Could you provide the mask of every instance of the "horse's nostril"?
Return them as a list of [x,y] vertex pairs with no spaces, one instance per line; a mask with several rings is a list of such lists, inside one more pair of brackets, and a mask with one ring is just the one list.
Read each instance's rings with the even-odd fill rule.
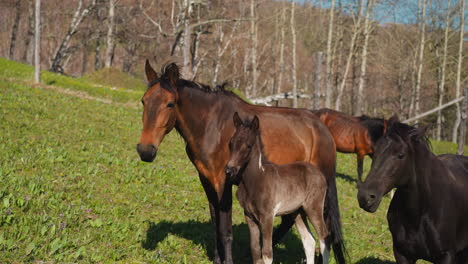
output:
[[370,201],[371,200],[375,200],[376,199],[376,195],[374,194],[369,194]]

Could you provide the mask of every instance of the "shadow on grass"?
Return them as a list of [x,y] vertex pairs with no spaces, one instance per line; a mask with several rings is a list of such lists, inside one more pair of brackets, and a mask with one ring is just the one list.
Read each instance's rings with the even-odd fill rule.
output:
[[348,175],[340,173],[336,173],[336,176],[339,178],[343,179],[348,182],[357,183],[357,179],[354,178]]
[[355,263],[358,264],[395,264],[395,262],[385,260],[381,260],[377,258],[371,257],[367,257],[362,259]]
[[[142,242],[142,247],[147,250],[151,251],[157,249],[159,243],[166,239],[169,234],[184,238],[193,241],[196,245],[201,245],[211,261],[214,256],[214,228],[212,224],[208,222],[203,223],[191,220],[184,222],[172,222],[164,220],[158,223],[150,221],[146,236],[146,240]],[[305,256],[303,250],[302,244],[298,237],[290,231],[276,247],[274,250],[274,256],[275,262],[288,263],[301,263]],[[249,240],[249,231],[246,224],[233,225],[234,242],[233,240],[233,256],[235,263],[251,263],[250,247]]]

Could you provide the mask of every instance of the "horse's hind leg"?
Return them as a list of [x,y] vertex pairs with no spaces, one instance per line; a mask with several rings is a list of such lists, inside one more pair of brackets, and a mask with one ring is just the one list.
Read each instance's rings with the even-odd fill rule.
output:
[[322,256],[322,263],[328,263],[329,258],[330,244],[327,238],[329,234],[329,231],[323,216],[324,208],[324,199],[325,193],[322,193],[320,196],[317,191],[315,202],[311,203],[307,205],[303,206],[304,211],[314,227],[318,236],[320,245],[320,252]]
[[295,214],[291,214],[287,215],[281,216],[281,221],[280,226],[276,229],[274,230],[273,235],[272,243],[274,247],[278,242],[279,242],[290,229],[294,223],[295,218]]
[[307,264],[314,264],[315,250],[315,245],[316,243],[307,225],[307,220],[304,213],[302,213],[297,215],[295,221],[298,231],[300,234],[304,249],[306,256]]

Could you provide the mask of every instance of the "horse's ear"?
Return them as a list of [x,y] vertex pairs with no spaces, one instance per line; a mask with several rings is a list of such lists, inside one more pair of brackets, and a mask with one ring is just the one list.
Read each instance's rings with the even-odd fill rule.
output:
[[427,125],[425,126],[419,127],[415,129],[413,133],[411,134],[411,138],[412,138],[418,141],[423,138],[424,138],[426,133],[430,126],[431,125]]
[[157,74],[153,68],[151,66],[148,59],[147,59],[145,63],[145,71],[148,82],[151,82],[157,79],[158,78]]
[[239,116],[239,115],[236,111],[233,116],[233,119],[235,127],[237,128],[242,125],[242,121]]
[[175,86],[180,77],[179,68],[176,63],[169,63],[171,64],[167,65],[165,71],[164,71],[172,86]]
[[383,122],[383,134],[384,136],[387,132],[388,124],[387,120],[384,119]]
[[251,123],[251,128],[254,130],[258,130],[259,128],[259,120],[257,116],[255,115]]
[[392,127],[392,126],[400,121],[397,115],[395,114],[388,120],[387,125],[388,128]]

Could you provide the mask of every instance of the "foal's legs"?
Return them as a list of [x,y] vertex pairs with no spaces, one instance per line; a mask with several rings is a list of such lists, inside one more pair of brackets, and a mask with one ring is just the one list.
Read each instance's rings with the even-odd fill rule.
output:
[[260,243],[260,232],[259,227],[255,221],[254,219],[253,219],[247,214],[244,212],[245,218],[249,229],[250,237],[250,244],[252,259],[254,264],[262,264],[261,252]]
[[303,207],[304,210],[315,229],[317,233],[319,239],[320,245],[320,250],[322,257],[322,263],[328,263],[329,255],[330,245],[326,243],[326,238],[330,234],[323,216],[324,205],[323,204],[323,198],[326,194],[324,193],[316,196],[318,201],[320,197],[320,203],[312,203],[309,205]]
[[276,229],[274,230],[273,235],[273,246],[275,246],[284,236],[292,226],[294,223],[295,219],[295,215],[294,214],[291,214],[287,215],[281,216],[281,222],[280,226]]
[[265,264],[271,264],[273,261],[272,237],[273,227],[273,221],[274,217],[272,213],[270,216],[261,217],[260,219],[260,223],[262,235],[262,257]]
[[315,252],[315,245],[316,243],[307,225],[307,220],[305,216],[306,215],[302,213],[297,215],[295,220],[298,231],[300,234],[304,249],[306,256],[307,264],[314,264]]

